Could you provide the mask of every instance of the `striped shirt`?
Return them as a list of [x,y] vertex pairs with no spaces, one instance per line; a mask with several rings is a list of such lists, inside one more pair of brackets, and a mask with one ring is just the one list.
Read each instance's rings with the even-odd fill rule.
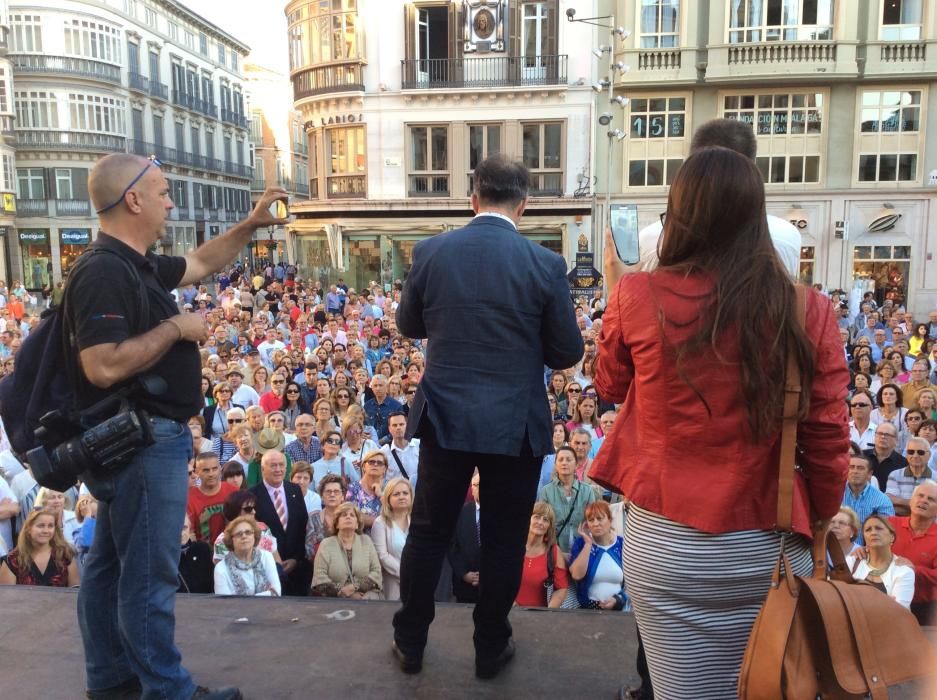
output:
[[842,505],[850,508],[856,512],[859,519],[860,527],[856,540],[857,544],[863,545],[862,525],[871,514],[880,514],[892,517],[895,513],[893,504],[888,497],[869,482],[861,493],[856,497],[847,484],[844,495]]
[[910,499],[915,488],[927,479],[933,479],[933,473],[929,467],[926,466],[920,477],[915,477],[910,468],[910,466],[905,468],[892,471],[887,480],[886,493],[902,499]]

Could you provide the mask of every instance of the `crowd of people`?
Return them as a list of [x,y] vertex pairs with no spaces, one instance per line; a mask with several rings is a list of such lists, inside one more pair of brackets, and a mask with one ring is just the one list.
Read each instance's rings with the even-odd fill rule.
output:
[[[202,411],[190,418],[191,458],[178,581],[179,592],[261,596],[320,596],[366,600],[400,600],[401,564],[420,475],[420,440],[407,438],[407,421],[430,347],[397,331],[395,315],[403,286],[398,280],[389,290],[374,282],[357,292],[339,279],[327,287],[300,279],[294,266],[263,262],[253,268],[239,262],[205,286],[188,285],[176,292],[181,313],[199,315],[210,332],[200,349]],[[848,384],[825,389],[841,411],[840,393],[848,397],[849,475],[831,528],[856,578],[874,585],[928,624],[937,619],[937,382],[937,311],[921,324],[905,309],[867,297],[852,319],[838,292],[811,295],[810,324],[819,325],[831,306],[838,314],[843,358],[824,358]],[[697,541],[722,546],[731,555],[747,520],[723,530],[709,527],[701,511],[683,520],[630,504],[640,485],[619,494],[592,468],[612,451],[604,443],[613,434],[614,449],[626,448],[636,420],[618,422],[623,387],[635,380],[631,355],[624,355],[619,300],[596,294],[572,299],[585,350],[579,362],[564,370],[543,370],[543,400],[553,418],[553,453],[543,457],[537,501],[531,513],[517,606],[630,611],[635,591],[648,583],[628,580],[626,533],[631,529],[690,542],[702,532],[730,536]],[[0,445],[0,584],[77,586],[93,540],[97,503],[83,485],[64,494],[40,487],[7,443]],[[475,473],[455,529],[436,599],[476,603],[480,584],[481,476]],[[38,316],[27,313],[15,290],[0,283],[0,360],[5,374]],[[750,425],[753,435],[770,434],[772,413],[768,410]],[[707,443],[702,434],[683,436],[681,454]],[[697,411],[694,385],[687,381],[685,411]],[[776,557],[774,544],[757,541],[758,556]],[[774,517],[742,509],[719,517]],[[673,238],[661,252],[662,265],[675,256]],[[773,446],[766,443],[753,448],[764,463]],[[657,339],[657,327],[649,316],[643,328]],[[680,433],[680,421],[656,429]],[[642,433],[642,450],[658,437]],[[642,378],[658,391],[656,375]],[[654,626],[639,617],[642,633]],[[649,697],[649,683],[635,694]],[[701,412],[689,417],[704,424]]]

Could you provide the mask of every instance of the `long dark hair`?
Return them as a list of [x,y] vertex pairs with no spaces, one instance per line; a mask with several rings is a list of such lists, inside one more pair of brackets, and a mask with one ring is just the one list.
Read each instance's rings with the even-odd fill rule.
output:
[[691,275],[700,274],[713,279],[713,288],[699,295],[680,295],[700,302],[699,315],[686,323],[674,323],[661,310],[663,324],[689,326],[699,323],[696,334],[675,346],[678,372],[710,412],[709,404],[690,378],[684,360],[710,354],[725,365],[731,364],[720,348],[730,333],[732,346],[737,349],[739,379],[754,443],[778,431],[783,414],[784,379],[787,356],[792,352],[801,372],[800,419],[807,415],[815,366],[812,347],[804,330],[798,325],[795,313],[795,288],[774,249],[768,230],[763,179],[753,161],[727,148],[711,147],[693,152],[678,171],[670,190],[659,254],[660,266]]

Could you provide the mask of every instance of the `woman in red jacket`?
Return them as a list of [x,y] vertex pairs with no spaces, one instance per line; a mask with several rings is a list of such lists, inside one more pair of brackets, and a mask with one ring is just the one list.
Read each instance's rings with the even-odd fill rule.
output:
[[[786,550],[797,574],[811,571],[810,522],[830,519],[840,508],[847,468],[848,434],[844,401],[849,377],[830,301],[814,290],[806,290],[806,328],[797,325],[794,287],[774,250],[767,224],[763,180],[753,161],[726,148],[707,148],[692,152],[678,172],[671,188],[659,251],[660,267],[651,273],[631,272],[618,262],[608,234],[606,238],[606,278],[611,289],[600,338],[595,387],[603,398],[623,405],[616,424],[592,465],[589,477],[630,499],[624,558],[627,585],[648,656],[655,698],[735,698],[738,671],[752,623],[767,593],[779,548],[776,520],[778,465],[786,357],[793,352],[802,374],[797,446],[803,451],[795,488],[793,522],[798,536],[788,541]],[[675,414],[680,416],[681,431],[663,430]]]

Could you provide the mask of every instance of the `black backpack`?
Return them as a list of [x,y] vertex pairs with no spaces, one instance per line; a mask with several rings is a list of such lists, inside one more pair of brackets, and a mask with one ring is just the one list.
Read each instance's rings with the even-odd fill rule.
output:
[[[40,446],[34,435],[43,416],[54,410],[74,411],[77,407],[76,388],[80,372],[70,327],[65,312],[68,296],[68,284],[66,284],[62,304],[43,311],[39,325],[28,334],[17,354],[13,373],[0,380],[0,417],[14,452],[23,458],[30,449]],[[148,319],[148,300],[144,283],[135,266],[115,251],[100,247],[91,247],[74,263],[69,279],[94,255],[104,253],[114,255],[129,271],[138,284],[143,312],[141,319]]]

